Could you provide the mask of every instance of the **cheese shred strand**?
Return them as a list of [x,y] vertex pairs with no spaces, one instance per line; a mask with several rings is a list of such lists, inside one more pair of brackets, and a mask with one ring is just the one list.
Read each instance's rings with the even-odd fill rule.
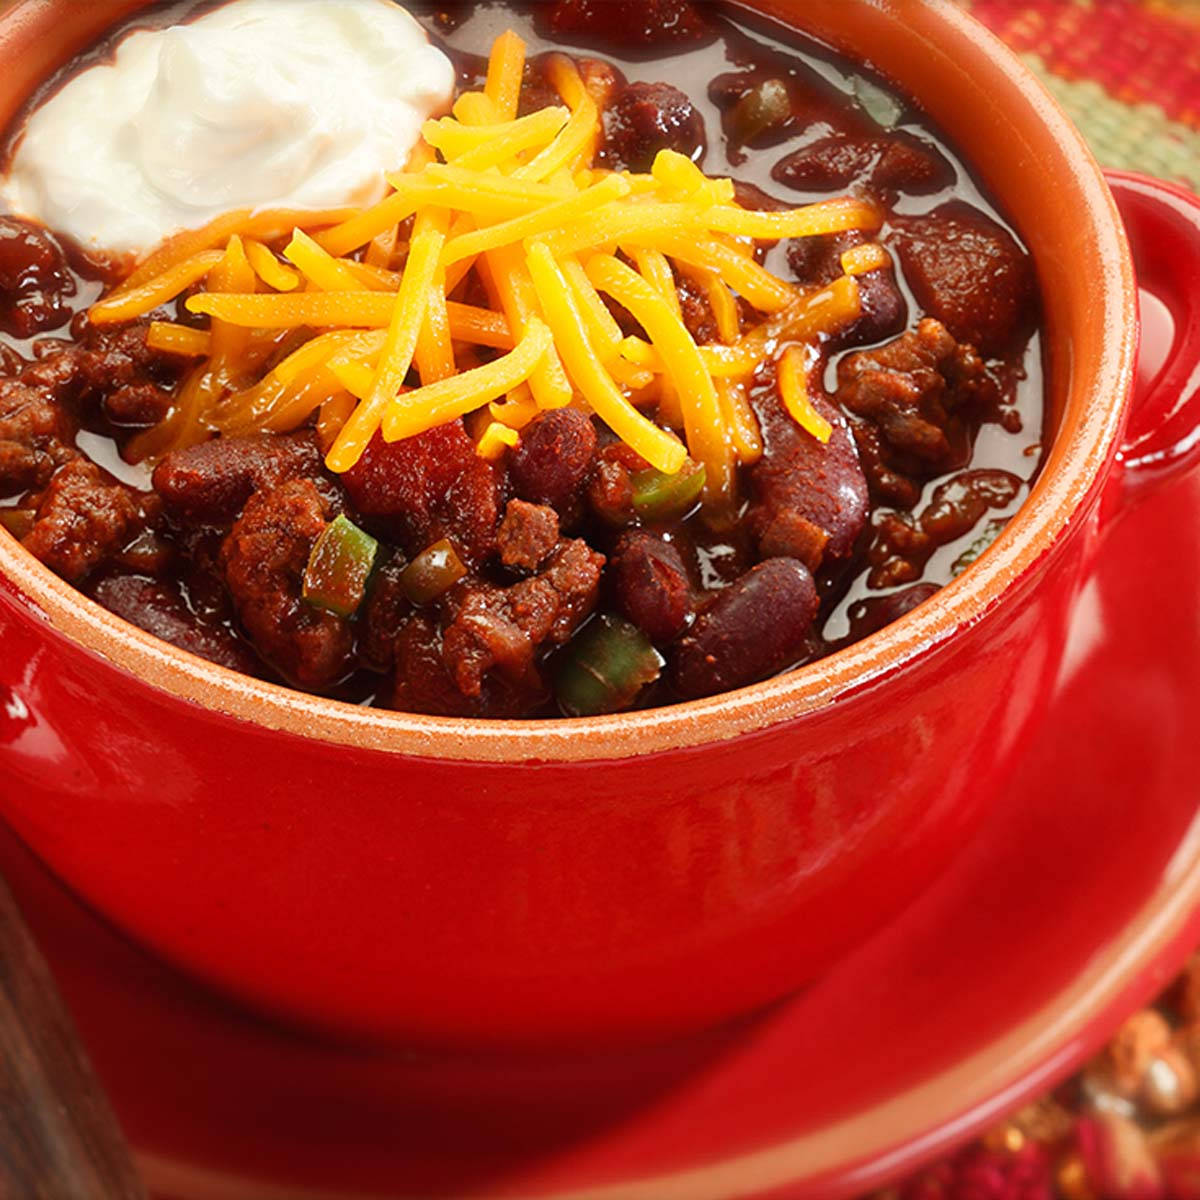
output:
[[327,466],[331,471],[342,472],[354,465],[379,427],[387,406],[399,392],[411,365],[430,289],[433,283],[444,241],[444,234],[431,230],[414,236],[401,284],[395,298],[393,312],[382,351],[380,363],[367,398],[363,400],[342,428],[327,457]]

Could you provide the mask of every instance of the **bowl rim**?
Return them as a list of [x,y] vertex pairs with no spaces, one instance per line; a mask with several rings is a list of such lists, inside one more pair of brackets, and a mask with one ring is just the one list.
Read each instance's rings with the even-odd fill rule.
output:
[[[1077,212],[1087,228],[1093,298],[1105,331],[1099,355],[1086,362],[1073,359],[1064,422],[1068,436],[1055,438],[1031,493],[994,544],[967,570],[910,613],[882,630],[828,657],[767,681],[705,699],[659,708],[601,717],[509,720],[439,717],[358,706],[244,676],[166,643],[115,616],[50,572],[11,536],[0,537],[0,585],[15,585],[17,601],[78,647],[176,699],[251,725],[319,741],[392,754],[452,761],[521,763],[613,760],[719,742],[810,714],[912,663],[991,611],[1073,526],[1079,509],[1097,495],[1117,451],[1134,376],[1138,328],[1136,283],[1120,217],[1100,169],[1081,136],[1037,78],[985,27],[949,0],[919,0],[937,27],[942,54],[971,51],[984,56],[1014,113],[1039,128],[1059,157],[1060,175],[1073,181],[1077,195],[1059,198]],[[779,0],[735,0],[737,6],[779,18]],[[0,7],[0,19],[8,20],[27,5],[50,12],[45,0],[20,0]],[[860,6],[888,16],[894,0],[857,0]]]

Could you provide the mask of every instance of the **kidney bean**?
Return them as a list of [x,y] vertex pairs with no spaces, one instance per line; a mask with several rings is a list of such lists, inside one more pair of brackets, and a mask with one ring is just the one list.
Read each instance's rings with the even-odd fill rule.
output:
[[695,161],[703,160],[706,147],[704,119],[685,94],[671,85],[659,83],[634,83],[620,91],[605,115],[605,157],[614,169],[625,168],[636,171],[649,171],[659,150],[672,149]]
[[319,477],[322,473],[321,454],[310,432],[287,436],[265,434],[236,438],[218,438],[167,454],[154,470],[153,485],[172,519],[185,523],[218,526],[234,521],[252,493],[296,477]]
[[184,650],[222,666],[250,675],[262,674],[259,662],[246,646],[225,626],[205,623],[189,609],[175,583],[136,575],[110,575],[103,578],[90,590],[93,598],[110,611],[149,633]]
[[819,603],[813,576],[799,560],[785,558],[772,558],[762,562],[721,593],[677,644],[671,657],[671,673],[675,688],[684,698],[697,698],[744,686],[784,670],[803,655]]
[[745,523],[756,539],[762,555],[798,558],[814,571],[829,559],[845,559],[851,552],[866,521],[869,508],[866,481],[846,419],[839,409],[816,389],[809,399],[834,430],[828,443],[821,443],[799,427],[783,405],[773,378],[753,396],[765,439],[764,456],[748,470],[750,501]]
[[0,217],[0,329],[18,338],[28,338],[39,332],[64,324],[72,315],[69,300],[76,292],[76,284],[63,252],[51,235],[41,227],[10,217]]
[[592,470],[597,441],[596,430],[587,414],[573,408],[560,408],[539,416],[522,431],[520,444],[512,453],[509,464],[509,474],[518,497],[533,503],[545,505],[556,510],[564,524],[569,524],[579,516],[581,492]]
[[903,131],[897,131],[885,136],[849,137],[843,134],[836,134],[809,144],[782,159],[771,171],[775,180],[798,190],[832,190],[845,188],[856,182],[877,190],[922,193],[936,192],[953,182],[954,170],[935,147]]
[[967,203],[954,201],[922,216],[894,216],[892,238],[914,297],[926,314],[940,320],[957,340],[971,344],[986,356],[1001,356],[1034,328],[1037,306],[1032,266],[1029,257],[1003,227]]
[[618,539],[610,564],[613,574],[616,601],[621,611],[657,644],[669,643],[684,630],[693,612],[692,587],[679,551],[662,537],[646,530],[629,530]]

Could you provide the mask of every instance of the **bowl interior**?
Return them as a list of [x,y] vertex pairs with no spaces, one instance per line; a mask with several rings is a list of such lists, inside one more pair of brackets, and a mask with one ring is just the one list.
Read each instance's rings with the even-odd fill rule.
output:
[[[982,614],[1061,537],[1079,506],[1096,493],[1115,453],[1133,373],[1137,336],[1137,293],[1120,219],[1099,169],[1075,129],[1043,88],[993,36],[948,0],[743,0],[742,6],[814,35],[853,58],[867,63],[919,101],[957,144],[1022,234],[1034,255],[1042,288],[1047,359],[1047,430],[1054,436],[1032,495],[995,544],[962,576],[902,620],[827,659],[764,683],[706,700],[633,714],[560,721],[471,721],[365,710],[238,676],[159,641],[106,612],[49,573],[8,537],[0,538],[0,571],[62,634],[170,694],[253,722],[305,736],[392,752],[481,761],[609,759],[720,740],[804,714],[912,658]],[[0,123],[10,120],[46,76],[140,4],[138,0],[96,0],[84,6],[59,0],[16,0],[0,11]]]

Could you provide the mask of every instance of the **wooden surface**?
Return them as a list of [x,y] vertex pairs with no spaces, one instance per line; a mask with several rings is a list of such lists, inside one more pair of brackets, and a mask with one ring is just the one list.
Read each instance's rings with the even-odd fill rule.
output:
[[0,880],[0,1200],[145,1200],[146,1193],[134,1170],[124,1139],[105,1097],[95,1079],[49,971],[32,940],[7,887]]

